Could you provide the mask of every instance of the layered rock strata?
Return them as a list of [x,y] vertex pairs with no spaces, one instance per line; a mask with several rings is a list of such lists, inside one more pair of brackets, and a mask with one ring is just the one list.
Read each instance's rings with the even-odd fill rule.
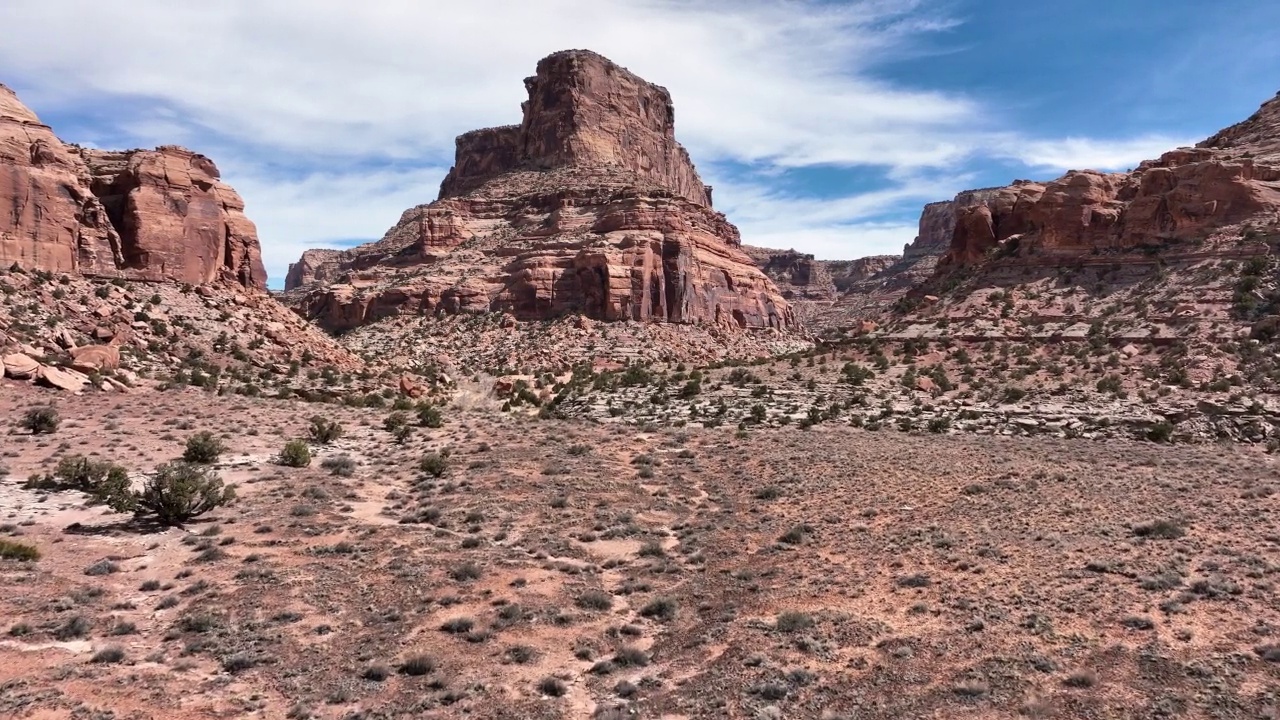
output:
[[522,320],[540,320],[571,313],[607,321],[630,320],[786,330],[796,327],[794,314],[775,286],[743,251],[737,228],[712,208],[710,188],[703,184],[684,149],[674,140],[674,112],[669,94],[593,52],[569,50],[543,59],[526,85],[529,95],[521,125],[475,131],[458,137],[455,164],[442,184],[438,201],[408,210],[380,241],[345,251],[309,251],[290,269],[286,298],[300,313],[337,332],[396,315],[473,312],[507,312]]

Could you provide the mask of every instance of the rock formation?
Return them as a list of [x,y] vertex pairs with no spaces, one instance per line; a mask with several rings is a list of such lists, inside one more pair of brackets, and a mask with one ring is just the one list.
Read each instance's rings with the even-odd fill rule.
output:
[[790,250],[784,250],[747,246],[742,246],[744,250],[760,268],[779,288],[784,298],[788,300],[833,300],[838,292],[827,263],[815,259],[813,255]]
[[265,288],[266,279],[254,226],[243,214],[243,202],[233,189],[220,181],[216,166],[208,158],[172,145],[150,151],[106,152],[65,145],[6,87],[0,84],[0,265],[52,272],[149,281],[167,281],[202,284],[219,280],[255,288]]
[[380,241],[346,251],[309,251],[289,271],[287,299],[299,312],[332,330],[348,329],[393,315],[474,312],[507,312],[524,321],[572,313],[602,320],[637,320],[747,328],[789,329],[796,325],[793,311],[741,247],[738,230],[711,206],[711,193],[674,137],[674,114],[669,93],[592,52],[569,50],[546,57],[526,84],[529,95],[521,125],[474,131],[458,137],[456,159],[436,202],[410,209]]
[[1020,181],[999,190],[959,213],[944,265],[969,265],[980,261],[997,248],[1019,256],[1075,256],[1149,248],[1157,251],[1176,243],[1202,240],[1217,229],[1261,217],[1274,219],[1280,211],[1280,96],[1266,103],[1252,118],[1222,131],[1193,148],[1180,148],[1143,163],[1130,173],[1102,173],[1090,170],[1074,171],[1045,184]]

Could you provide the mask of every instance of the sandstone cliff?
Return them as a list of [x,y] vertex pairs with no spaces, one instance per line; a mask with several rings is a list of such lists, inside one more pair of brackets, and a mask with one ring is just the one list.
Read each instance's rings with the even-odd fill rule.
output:
[[781,250],[749,246],[742,246],[744,250],[760,268],[779,288],[784,298],[788,300],[832,300],[839,294],[827,262],[816,260],[813,255],[790,250]]
[[470,132],[458,138],[456,159],[436,202],[409,209],[380,241],[342,252],[309,251],[289,272],[287,299],[299,312],[332,330],[345,330],[389,316],[465,312],[508,312],[525,321],[576,313],[600,320],[637,320],[747,328],[795,328],[795,316],[777,289],[742,250],[737,229],[711,207],[711,195],[674,136],[674,115],[669,94],[593,52],[569,50],[541,60],[535,76],[525,81],[529,93],[521,125]]
[[1266,103],[1251,119],[1215,134],[1195,148],[1181,148],[1142,163],[1130,173],[1104,173],[1088,170],[1071,172],[1049,183],[1020,181],[986,196],[981,202],[959,211],[944,266],[977,264],[994,252],[1025,258],[1034,256],[1067,257],[1145,249],[1156,252],[1180,243],[1201,241],[1216,229],[1260,218],[1274,219],[1280,211],[1280,97]]
[[266,280],[254,224],[245,217],[243,201],[231,187],[221,182],[217,168],[210,159],[175,146],[123,152],[106,152],[65,145],[6,87],[0,84],[0,265],[53,272],[150,281],[170,281],[197,284],[223,281],[247,287],[265,288]]

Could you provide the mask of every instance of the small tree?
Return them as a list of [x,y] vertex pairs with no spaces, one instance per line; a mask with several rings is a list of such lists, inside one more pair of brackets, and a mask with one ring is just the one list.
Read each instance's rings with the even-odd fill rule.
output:
[[278,459],[279,464],[290,467],[305,467],[309,465],[311,461],[311,455],[309,447],[305,441],[299,440],[290,440],[283,448]]
[[187,441],[185,450],[182,458],[185,462],[204,464],[212,464],[216,462],[221,454],[227,449],[224,443],[208,431],[202,431],[190,437]]
[[216,508],[232,503],[235,498],[234,486],[227,486],[212,470],[197,464],[182,462],[173,462],[159,466],[141,492],[124,492],[111,497],[108,503],[113,509],[122,512],[133,512],[139,516],[154,516],[156,520],[165,525],[182,525],[191,519]]
[[60,422],[60,416],[56,409],[51,406],[44,406],[28,410],[21,422],[21,426],[34,434],[52,434],[58,429]]
[[316,442],[322,444],[329,444],[343,435],[343,428],[339,422],[317,415],[310,419],[309,435]]

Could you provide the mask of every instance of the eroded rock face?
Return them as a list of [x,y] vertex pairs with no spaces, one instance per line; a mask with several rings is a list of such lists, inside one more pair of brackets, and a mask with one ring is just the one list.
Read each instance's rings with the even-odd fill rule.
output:
[[243,201],[233,189],[220,181],[216,166],[208,158],[175,146],[123,152],[107,152],[64,145],[8,88],[0,85],[0,264],[60,273],[197,284],[221,281],[265,289],[266,279],[254,224],[245,217]]
[[540,320],[571,313],[606,321],[628,320],[718,325],[726,327],[790,329],[797,325],[791,308],[742,248],[737,228],[711,207],[710,189],[703,185],[684,150],[675,142],[670,95],[593,52],[571,51],[550,56],[539,63],[537,75],[525,82],[530,95],[521,125],[472,132],[458,138],[457,159],[436,202],[407,210],[381,241],[342,252],[309,251],[290,271],[288,301],[302,314],[333,330],[344,330],[394,315],[505,311],[520,320]]
[[1043,184],[1020,181],[984,198],[980,203],[959,212],[944,265],[965,265],[980,262],[993,250],[1016,238],[1008,252],[1024,257],[1033,255],[1072,256],[1147,248],[1161,249],[1180,242],[1202,240],[1216,229],[1260,217],[1273,218],[1280,212],[1280,96],[1266,103],[1251,119],[1226,129],[1193,148],[1181,148],[1142,163],[1131,173],[1102,173],[1094,171],[1072,171],[1054,181]]
[[786,299],[821,300],[833,300],[838,292],[827,263],[815,259],[813,255],[795,251],[743,246],[744,250],[760,268],[778,287]]
[[663,187],[698,204],[711,207],[711,189],[703,184],[685,149],[674,138],[674,106],[668,90],[644,80],[594,52],[578,50],[555,53],[538,62],[536,74],[524,81],[530,98],[523,106],[523,124],[473,131],[457,138],[457,162],[441,186],[440,198],[461,195],[506,172],[575,166],[588,167],[616,166],[629,170],[649,183]]

